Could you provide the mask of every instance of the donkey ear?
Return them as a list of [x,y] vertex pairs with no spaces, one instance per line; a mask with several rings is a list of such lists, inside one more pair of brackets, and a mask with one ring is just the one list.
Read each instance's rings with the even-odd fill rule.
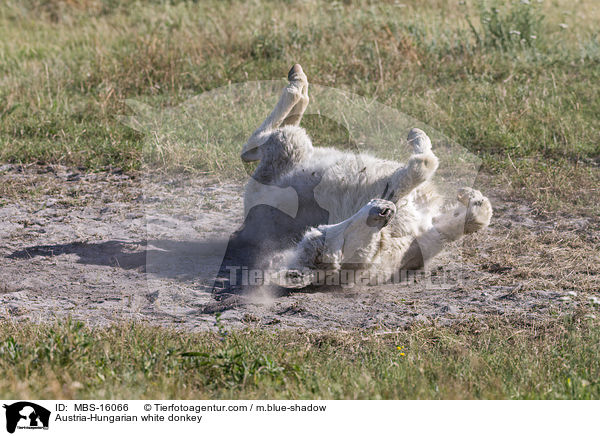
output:
[[260,160],[260,151],[259,147],[256,147],[251,149],[242,151],[241,158],[244,162],[251,162]]
[[7,408],[7,405],[3,405],[3,408]]

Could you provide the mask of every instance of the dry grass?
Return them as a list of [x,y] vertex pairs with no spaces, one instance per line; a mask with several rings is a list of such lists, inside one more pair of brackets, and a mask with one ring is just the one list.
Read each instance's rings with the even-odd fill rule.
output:
[[477,270],[475,282],[482,289],[491,286],[505,286],[519,292],[542,290],[553,291],[564,294],[568,291],[575,291],[585,306],[589,296],[596,295],[600,285],[600,254],[597,248],[600,243],[600,222],[596,216],[586,217],[556,213],[538,214],[523,203],[509,202],[503,204],[503,211],[497,210],[491,228],[482,234],[467,238],[464,247],[464,257]]
[[[378,100],[431,126],[483,158],[487,170],[527,198],[557,209],[568,203],[596,204],[600,148],[598,69],[600,46],[595,28],[600,14],[596,1],[501,4],[495,22],[485,20],[494,14],[491,6],[482,7],[476,2],[368,2],[323,3],[315,1],[283,3],[261,2],[251,5],[235,2],[132,2],[124,0],[50,1],[5,2],[0,8],[0,119],[0,160],[15,162],[55,162],[97,169],[111,164],[129,169],[139,167],[145,136],[119,122],[118,115],[131,113],[124,101],[132,98],[160,108],[177,105],[200,93],[233,83],[281,78],[294,61],[304,64],[313,83],[341,88]],[[237,161],[237,147],[214,150],[199,131],[187,137],[191,145],[200,143],[209,152],[187,165],[216,173],[230,172],[229,164]],[[524,43],[514,34],[515,28],[535,37]],[[251,127],[242,126],[239,141],[249,134]],[[309,132],[316,134],[315,123],[308,123]],[[176,155],[166,164],[178,163],[181,157]],[[503,34],[494,37],[499,24]],[[328,142],[326,133],[318,139]]]

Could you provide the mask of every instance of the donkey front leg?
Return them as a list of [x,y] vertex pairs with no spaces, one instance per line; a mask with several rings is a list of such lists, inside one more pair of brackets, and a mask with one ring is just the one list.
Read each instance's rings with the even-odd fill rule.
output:
[[431,178],[437,169],[439,164],[438,159],[432,151],[431,142],[428,136],[420,129],[414,128],[409,132],[408,141],[413,147],[414,154],[410,158],[405,166],[396,170],[390,179],[384,197],[392,202],[396,203],[402,198],[406,196],[417,187]]

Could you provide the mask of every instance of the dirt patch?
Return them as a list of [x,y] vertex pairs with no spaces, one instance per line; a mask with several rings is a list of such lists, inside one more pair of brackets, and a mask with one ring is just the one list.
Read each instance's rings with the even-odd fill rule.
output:
[[242,186],[205,177],[155,177],[151,179],[124,174],[118,169],[97,173],[86,173],[63,167],[1,165],[0,174],[0,319],[45,320],[69,316],[97,325],[123,320],[142,320],[155,324],[198,330],[214,328],[215,311],[223,311],[222,320],[232,326],[267,325],[279,328],[332,329],[399,329],[418,322],[447,325],[475,318],[484,320],[487,316],[517,317],[535,321],[574,311],[586,317],[600,316],[600,222],[598,217],[539,213],[523,202],[504,198],[502,192],[491,193],[483,187],[496,209],[491,226],[484,232],[469,236],[449,248],[430,265],[431,275],[417,276],[414,282],[296,294],[275,299],[261,296],[214,303],[210,278],[217,270],[227,239],[243,220]]

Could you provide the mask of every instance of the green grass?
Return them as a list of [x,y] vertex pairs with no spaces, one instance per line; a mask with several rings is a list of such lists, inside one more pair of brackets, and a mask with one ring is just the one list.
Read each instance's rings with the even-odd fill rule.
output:
[[[232,83],[283,78],[292,63],[302,62],[312,83],[345,89],[378,101],[422,121],[478,155],[503,187],[548,207],[596,204],[600,154],[600,39],[597,28],[600,13],[593,0],[531,2],[447,2],[438,0],[395,2],[346,1],[333,3],[256,1],[249,6],[239,2],[206,2],[104,0],[2,2],[0,15],[0,161],[23,162],[55,162],[97,170],[107,165],[139,169],[147,137],[122,123],[119,116],[133,114],[126,104],[127,98],[142,101],[157,109],[178,105],[194,96]],[[187,159],[179,155],[161,158],[165,164],[236,176],[245,174],[238,157],[239,148],[254,126],[241,125],[238,143],[215,149],[213,139],[203,137],[199,129],[189,130],[187,139],[200,151]],[[340,127],[307,120],[306,127],[322,143],[336,143]]]
[[[337,2],[256,0],[250,7],[239,1],[27,0],[0,3],[0,162],[58,163],[98,170],[109,165],[136,171],[148,152],[169,167],[197,169],[224,177],[242,177],[247,169],[239,163],[239,148],[269,107],[256,104],[254,113],[235,121],[222,117],[209,134],[177,117],[183,136],[160,135],[158,143],[121,121],[136,113],[126,102],[132,99],[160,111],[186,103],[193,97],[232,83],[283,78],[293,63],[302,63],[311,83],[347,90],[412,116],[475,153],[502,192],[531,200],[536,208],[597,211],[600,180],[600,37],[597,27],[600,17],[597,1],[466,2],[434,0],[393,2],[349,1]],[[75,322],[47,325],[0,323],[0,396],[18,398],[600,398],[599,325],[572,319],[546,326],[510,328],[502,324],[448,329],[423,326],[394,335],[286,332],[247,330],[227,334],[191,334],[134,324],[94,330]],[[353,146],[342,125],[314,115],[303,122],[318,144]],[[226,141],[217,134],[225,128],[234,133]],[[215,103],[211,120],[223,108]]]
[[334,333],[283,332],[252,329],[228,332],[221,326],[219,333],[188,333],[139,324],[129,324],[92,329],[73,321],[41,325],[0,323],[0,398],[105,398],[250,399],[254,398],[307,399],[595,399],[600,398],[600,325],[589,320],[570,318],[551,325],[509,327],[500,322],[475,323],[452,329],[420,326],[392,335]]

